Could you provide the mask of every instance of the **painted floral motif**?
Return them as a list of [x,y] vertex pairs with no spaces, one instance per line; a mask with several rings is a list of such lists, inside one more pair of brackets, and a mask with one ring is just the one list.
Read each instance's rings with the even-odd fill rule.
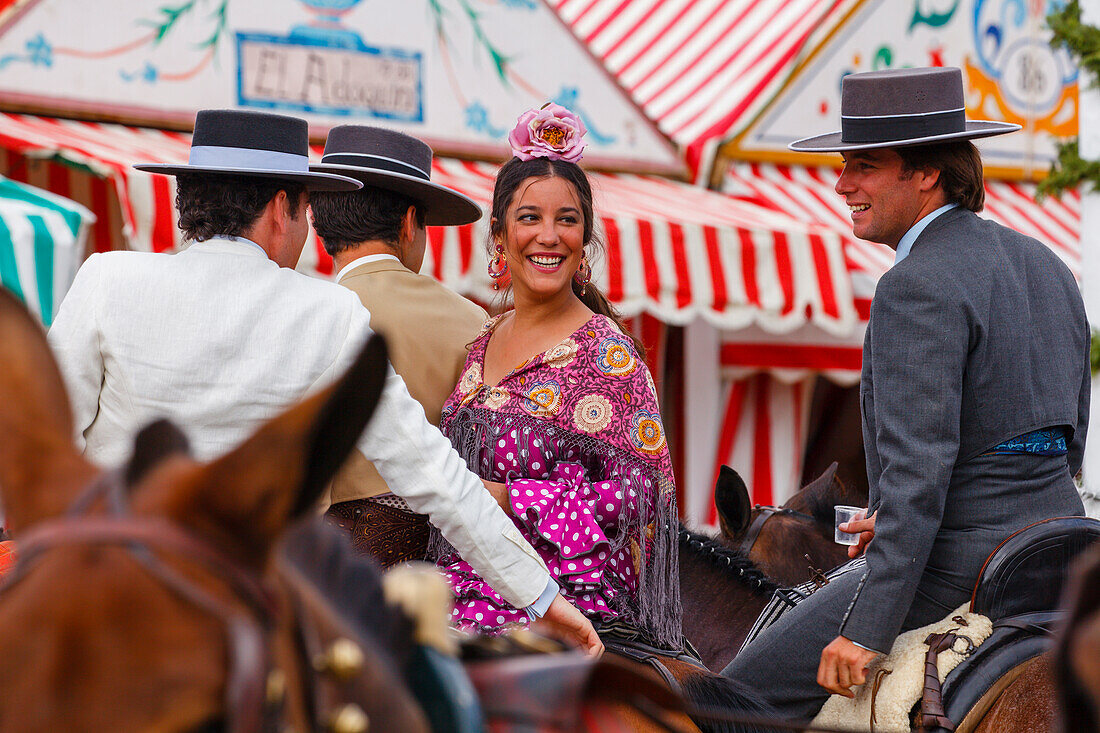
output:
[[579,401],[574,410],[574,424],[580,430],[586,433],[596,433],[604,429],[610,424],[613,414],[613,410],[611,402],[603,396],[596,394],[591,394],[584,397]]
[[509,400],[511,396],[507,389],[499,387],[488,388],[484,401],[484,406],[491,410],[497,410],[504,406]]
[[541,382],[534,382],[524,395],[523,409],[534,417],[550,417],[556,415],[560,410],[562,402],[560,386],[554,379]]
[[636,450],[645,453],[659,453],[665,446],[665,437],[658,413],[645,410],[637,410],[632,419],[632,425],[631,440]]
[[598,348],[597,367],[602,373],[613,376],[625,376],[633,373],[638,366],[629,343],[626,339],[614,337],[604,338]]
[[544,362],[552,368],[559,369],[568,365],[576,358],[578,346],[576,342],[571,338],[567,338],[546,352]]
[[471,363],[462,376],[458,385],[461,393],[465,396],[469,394],[482,384],[482,377],[480,365],[476,363]]

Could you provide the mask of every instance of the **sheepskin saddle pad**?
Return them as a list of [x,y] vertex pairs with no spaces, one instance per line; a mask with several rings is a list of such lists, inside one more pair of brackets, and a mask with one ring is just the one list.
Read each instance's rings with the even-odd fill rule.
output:
[[815,727],[864,731],[909,733],[910,728],[910,711],[921,699],[925,685],[925,663],[928,646],[925,642],[929,635],[954,631],[959,638],[954,646],[938,655],[937,664],[940,682],[975,648],[988,638],[992,631],[992,623],[987,617],[969,612],[969,601],[940,621],[899,635],[888,655],[878,657],[869,664],[866,683],[854,688],[854,699],[832,694],[811,724]]

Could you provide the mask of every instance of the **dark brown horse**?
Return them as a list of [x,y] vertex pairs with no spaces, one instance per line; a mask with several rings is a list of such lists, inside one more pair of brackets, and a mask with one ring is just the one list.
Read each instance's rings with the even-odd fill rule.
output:
[[[680,547],[681,590],[684,609],[684,631],[711,669],[721,669],[733,658],[775,588],[806,582],[814,570],[829,570],[847,559],[846,548],[833,542],[834,504],[865,505],[867,497],[846,487],[836,476],[835,463],[824,475],[802,489],[781,508],[750,506],[747,489],[734,471],[723,471],[715,492],[722,531],[714,538],[682,529]],[[1064,701],[1068,732],[1100,730],[1100,590],[1100,549],[1092,553],[1093,562],[1077,578],[1073,623],[1062,644],[1061,669],[1067,684],[1057,684],[1053,653],[1043,654],[1013,672],[1017,675],[974,722],[966,721],[974,733],[1044,733],[1057,729],[1060,693]]]
[[752,506],[746,486],[735,472],[724,467],[714,492],[722,530],[715,538],[681,529],[679,555],[684,634],[699,651],[705,664],[713,670],[721,670],[733,657],[778,584],[787,587],[809,580],[812,568],[826,571],[847,560],[846,548],[833,542],[833,507],[838,504],[866,505],[866,496],[847,488],[837,477],[834,463],[823,475],[802,489],[780,508]]

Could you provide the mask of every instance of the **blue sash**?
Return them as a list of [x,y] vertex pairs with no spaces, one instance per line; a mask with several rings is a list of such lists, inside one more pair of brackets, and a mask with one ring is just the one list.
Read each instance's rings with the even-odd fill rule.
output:
[[995,455],[1018,454],[1023,453],[1042,456],[1060,456],[1068,454],[1064,428],[1059,427],[1036,430],[1003,442],[989,450],[983,455]]

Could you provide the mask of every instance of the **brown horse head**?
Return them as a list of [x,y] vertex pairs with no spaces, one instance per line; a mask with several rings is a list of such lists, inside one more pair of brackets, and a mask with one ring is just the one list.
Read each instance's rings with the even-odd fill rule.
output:
[[[290,582],[269,571],[275,543],[293,521],[308,514],[322,490],[355,443],[379,399],[386,376],[386,351],[379,338],[371,341],[341,381],[268,421],[240,446],[212,463],[198,463],[188,455],[181,431],[162,421],[140,433],[126,471],[108,475],[84,459],[73,446],[70,409],[59,372],[40,328],[17,301],[0,289],[0,486],[3,504],[17,544],[28,549],[3,588],[0,606],[0,658],[11,673],[0,687],[0,730],[215,730],[238,717],[227,701],[232,661],[251,655],[273,661],[260,667],[270,682],[286,681],[280,705],[284,720],[298,730],[312,729],[323,712],[308,692],[309,665],[301,650],[307,647],[295,615],[304,604]],[[416,729],[423,720],[402,687],[379,676],[377,688],[382,697],[378,722],[395,710],[393,729]],[[127,505],[125,517],[105,517],[106,501],[94,501],[90,515],[80,519],[61,516],[90,486],[121,486]],[[78,543],[66,540],[98,522],[98,527],[124,525],[143,539]],[[259,643],[248,648],[247,637],[230,629],[259,628]],[[241,585],[253,588],[252,595],[241,594]],[[370,667],[372,650],[362,645]]]
[[1065,731],[1100,731],[1100,548],[1095,548],[1079,560],[1066,594],[1069,607],[1069,615],[1056,651],[1055,666]]
[[[846,547],[836,544],[833,537],[834,507],[839,504],[865,506],[868,498],[861,492],[848,488],[837,476],[837,463],[832,463],[822,475],[794,494],[780,509],[785,511],[769,512],[767,508],[751,505],[747,488],[735,471],[724,466],[715,490],[715,500],[719,515],[723,541],[729,546],[747,549],[749,558],[755,562],[772,578],[782,585],[795,585],[810,579],[810,564],[817,569],[828,570],[846,560]],[[755,538],[747,536],[755,528],[756,534]],[[751,540],[750,547],[744,548],[745,540]]]

